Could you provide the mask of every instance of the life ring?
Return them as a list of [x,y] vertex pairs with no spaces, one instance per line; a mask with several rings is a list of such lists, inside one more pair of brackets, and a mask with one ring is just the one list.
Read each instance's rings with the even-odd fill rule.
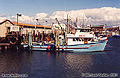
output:
[[91,31],[89,34],[93,34]]
[[42,42],[42,46],[44,46],[44,42]]

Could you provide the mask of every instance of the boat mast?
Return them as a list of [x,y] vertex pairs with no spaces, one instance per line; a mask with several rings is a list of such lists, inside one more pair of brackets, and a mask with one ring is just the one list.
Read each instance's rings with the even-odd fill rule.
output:
[[78,19],[76,17],[76,28],[78,24]]
[[[59,31],[60,27],[62,29],[61,25],[60,24],[60,23],[57,18],[54,19],[57,21],[59,26],[58,27],[57,38],[56,36],[57,40],[56,38],[57,41],[55,42],[59,44],[57,44],[58,50],[59,52],[60,40],[59,42],[59,37],[60,31],[59,33],[60,29]],[[61,32],[62,32],[62,31],[61,30]]]
[[69,28],[68,25],[69,27],[68,23],[69,25],[68,21],[69,23],[68,15],[67,13],[67,35],[69,32]]
[[83,17],[83,24],[82,28],[84,28],[84,14]]

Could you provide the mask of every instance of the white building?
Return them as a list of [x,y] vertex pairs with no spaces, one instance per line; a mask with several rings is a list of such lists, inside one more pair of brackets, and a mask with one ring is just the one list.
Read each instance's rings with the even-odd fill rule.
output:
[[[45,33],[48,33],[51,32],[52,30],[51,30],[51,27],[48,26],[36,25],[36,29],[35,29],[35,25],[32,25],[32,24],[24,24],[24,23],[18,23],[18,25],[20,29],[21,30],[22,27],[22,34],[26,34],[27,32],[33,32],[34,29],[36,33],[39,32],[42,33],[45,30]],[[6,19],[6,20],[3,21],[2,22],[0,22],[0,37],[6,37],[6,34],[8,34],[10,32],[10,28],[11,26],[16,26],[17,25],[17,22],[12,22],[12,21]],[[21,32],[21,31],[20,32]]]
[[10,26],[13,26],[14,25],[11,21],[7,20],[3,20],[5,21],[0,22],[0,37],[6,37],[6,35],[9,31],[10,33]]
[[[44,31],[46,33],[50,33],[52,31],[50,26],[36,25],[36,26],[32,24],[30,24],[18,23],[19,26],[23,28],[22,30],[22,34],[26,34],[28,32],[33,32],[35,30],[36,34],[38,32],[42,33]],[[15,24],[13,25],[17,25],[17,22],[11,22]],[[35,27],[36,27],[37,28],[35,28]]]

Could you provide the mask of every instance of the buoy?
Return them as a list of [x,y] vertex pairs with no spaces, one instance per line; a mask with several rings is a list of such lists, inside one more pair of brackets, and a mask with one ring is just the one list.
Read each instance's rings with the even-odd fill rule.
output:
[[109,36],[110,35],[107,35],[107,39]]
[[62,53],[64,50],[64,46],[62,49]]
[[55,30],[55,33],[57,33],[57,30]]
[[50,49],[50,46],[47,46],[47,49]]

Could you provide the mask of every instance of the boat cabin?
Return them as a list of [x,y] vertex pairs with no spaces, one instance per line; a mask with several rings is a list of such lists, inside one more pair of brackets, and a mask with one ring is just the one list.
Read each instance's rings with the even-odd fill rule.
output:
[[74,45],[83,44],[87,44],[91,42],[93,40],[94,36],[93,31],[92,33],[90,28],[78,28],[77,27],[76,32],[75,34],[67,34],[66,38],[67,36],[67,41],[68,45]]
[[76,31],[85,32],[91,32],[91,28],[75,28]]

